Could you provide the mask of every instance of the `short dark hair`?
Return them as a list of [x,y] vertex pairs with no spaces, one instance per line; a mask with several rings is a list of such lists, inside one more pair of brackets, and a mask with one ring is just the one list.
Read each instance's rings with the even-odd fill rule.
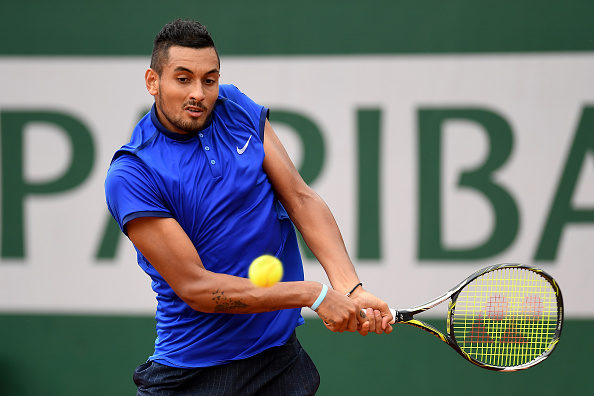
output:
[[181,46],[199,49],[204,48],[214,48],[218,55],[213,39],[205,26],[199,22],[192,20],[187,20],[177,19],[164,26],[155,38],[152,53],[150,67],[161,75],[164,66],[168,59],[168,51],[171,46]]

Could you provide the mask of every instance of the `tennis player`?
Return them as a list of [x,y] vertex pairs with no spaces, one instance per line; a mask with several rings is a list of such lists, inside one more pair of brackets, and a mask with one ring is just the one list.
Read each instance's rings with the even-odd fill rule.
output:
[[[137,250],[138,265],[150,276],[157,300],[155,352],[133,373],[139,395],[314,395],[319,385],[318,371],[295,337],[295,328],[305,322],[300,313],[301,307],[312,307],[330,331],[389,333],[391,316],[387,304],[364,290],[346,251],[340,232],[328,207],[302,180],[268,121],[269,110],[253,101],[233,85],[219,85],[220,59],[213,40],[204,26],[196,21],[176,20],[163,27],[155,38],[150,67],[145,74],[146,89],[156,99],[152,109],[135,127],[131,140],[115,153],[105,181],[106,201],[111,213]],[[268,288],[256,288],[247,278],[250,261],[263,254],[273,254],[284,264],[284,281]],[[298,229],[327,274],[331,287],[312,281],[305,281],[294,226]]]

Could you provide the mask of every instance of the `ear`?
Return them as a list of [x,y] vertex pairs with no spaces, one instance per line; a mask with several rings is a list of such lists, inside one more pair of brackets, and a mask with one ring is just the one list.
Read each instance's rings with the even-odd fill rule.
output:
[[159,92],[158,87],[159,89],[159,76],[157,72],[150,68],[146,70],[145,77],[145,81],[146,87],[149,93],[153,96],[157,95]]

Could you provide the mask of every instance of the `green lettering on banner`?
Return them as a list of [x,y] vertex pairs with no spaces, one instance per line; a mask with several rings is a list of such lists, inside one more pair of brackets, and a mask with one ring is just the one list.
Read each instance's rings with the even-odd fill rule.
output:
[[311,119],[301,114],[295,112],[279,110],[272,110],[270,116],[270,121],[272,124],[277,123],[284,124],[288,126],[297,133],[301,141],[303,149],[303,158],[301,163],[298,167],[299,173],[307,184],[312,184],[317,178],[322,170],[325,158],[325,144],[321,130]]
[[[493,181],[493,173],[505,163],[511,152],[513,144],[513,136],[511,128],[504,118],[494,112],[483,109],[420,109],[418,113],[419,129],[419,211],[418,258],[422,260],[472,260],[486,258],[500,253],[514,241],[519,227],[519,212],[514,200],[508,191]],[[480,245],[462,249],[448,249],[443,245],[442,230],[442,196],[441,181],[442,125],[449,120],[462,120],[475,122],[483,127],[489,139],[489,154],[481,166],[476,169],[461,173],[458,185],[462,188],[468,188],[480,192],[490,203],[493,209],[495,225],[489,239]]]
[[575,192],[580,173],[588,153],[594,154],[594,107],[585,107],[570,150],[548,217],[535,257],[536,261],[554,261],[557,255],[562,232],[567,223],[594,223],[594,209],[577,209],[573,207],[571,200]]
[[[94,159],[94,146],[91,133],[81,121],[67,114],[47,111],[4,111],[0,113],[2,196],[1,257],[6,258],[23,258],[25,254],[24,205],[25,198],[29,195],[43,195],[61,192],[74,188],[83,182],[91,172]],[[52,124],[60,127],[69,139],[72,149],[71,163],[63,174],[53,180],[40,183],[30,183],[26,182],[23,166],[24,162],[24,138],[26,125],[33,122]]]
[[[270,122],[284,124],[288,126],[297,133],[301,141],[303,149],[302,163],[298,167],[298,171],[306,183],[310,185],[315,181],[321,172],[325,159],[325,144],[321,130],[312,120],[301,114],[284,110],[273,110],[270,114]],[[302,236],[297,232],[302,253],[309,259],[315,259],[315,257],[303,240]]]
[[[100,264],[110,264],[115,257],[116,252],[123,235],[117,223],[106,209],[105,214],[104,226],[101,241],[95,256],[99,260],[101,260]],[[152,108],[148,108],[140,111],[138,115],[138,120],[141,120]]]
[[360,109],[358,113],[358,186],[358,248],[357,259],[377,260],[381,259],[380,216],[380,171],[381,157],[380,153],[381,141],[381,111],[377,109]]
[[[103,232],[99,247],[95,257],[100,260],[110,260],[115,258],[116,252],[120,241],[123,234],[120,229],[117,223],[108,211],[106,211]],[[111,263],[111,261],[103,261],[100,263]]]

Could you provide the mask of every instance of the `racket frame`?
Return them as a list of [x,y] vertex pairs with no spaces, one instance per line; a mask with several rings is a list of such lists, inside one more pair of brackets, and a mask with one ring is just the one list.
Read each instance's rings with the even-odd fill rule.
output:
[[[464,358],[474,364],[480,367],[496,371],[511,372],[526,369],[535,365],[543,361],[553,352],[560,338],[563,321],[563,301],[561,291],[557,283],[554,278],[540,268],[516,263],[505,263],[493,265],[480,269],[465,279],[456,286],[444,294],[426,303],[405,309],[391,310],[396,323],[408,324],[426,331],[432,334],[450,346]],[[454,334],[453,323],[451,319],[457,298],[464,287],[477,278],[489,272],[506,268],[523,268],[537,273],[550,283],[557,297],[557,322],[554,336],[549,346],[541,355],[529,362],[511,367],[492,365],[476,360],[460,348],[452,334]],[[447,334],[443,333],[433,326],[413,317],[416,315],[426,311],[448,300],[451,300],[448,307],[447,324]]]

